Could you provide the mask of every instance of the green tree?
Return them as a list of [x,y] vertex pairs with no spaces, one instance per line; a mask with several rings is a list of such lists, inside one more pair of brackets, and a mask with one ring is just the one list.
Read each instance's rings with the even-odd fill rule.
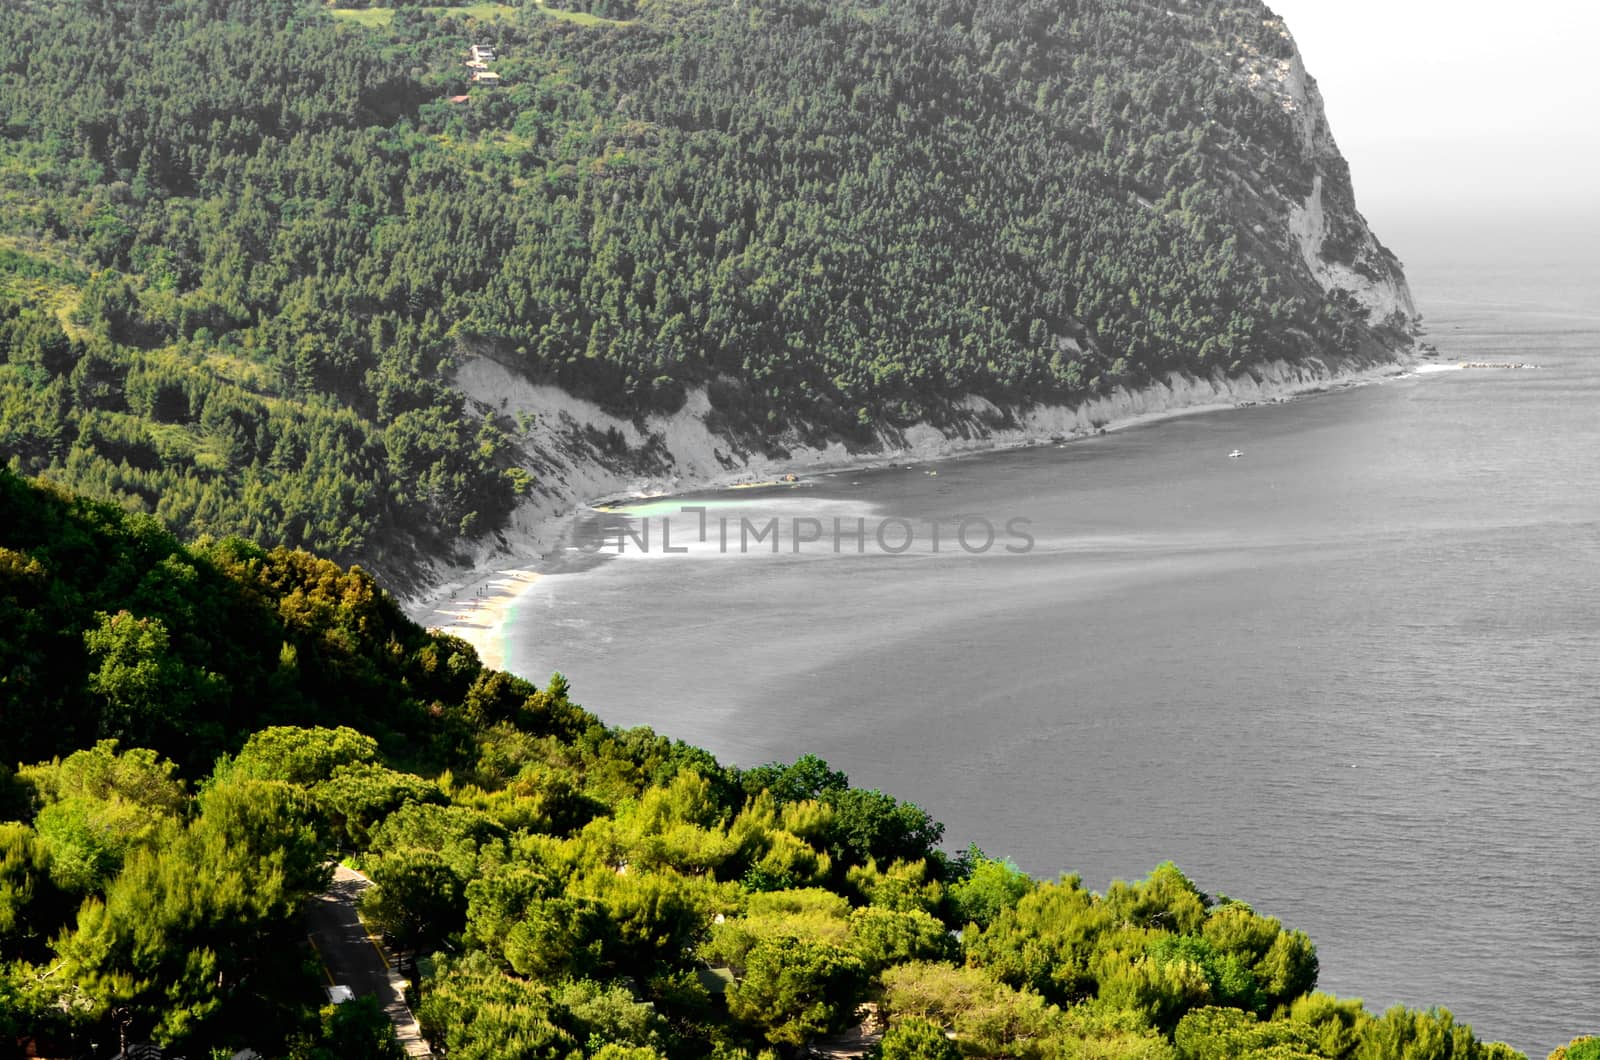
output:
[[46,805],[74,797],[98,800],[128,802],[162,815],[176,815],[187,807],[187,796],[176,765],[147,748],[134,748],[118,752],[118,740],[101,740],[93,746],[48,763],[24,768],[19,773],[22,782],[33,790],[35,797]]
[[168,629],[158,617],[139,618],[124,609],[114,614],[100,613],[98,626],[83,634],[93,668],[88,677],[88,689],[104,699],[100,730],[104,733],[142,741],[165,729],[179,727],[202,706],[208,706],[222,697],[227,686],[222,676],[187,665],[170,650]]
[[49,852],[52,880],[65,890],[80,895],[99,890],[116,874],[129,850],[149,841],[176,824],[189,805],[182,784],[175,775],[176,767],[145,748],[118,752],[116,740],[102,740],[92,748],[74,752],[65,759],[23,768],[18,777],[41,805],[34,822],[42,842]]
[[790,765],[773,763],[746,770],[740,777],[747,793],[754,795],[763,790],[769,791],[780,804],[820,799],[826,793],[843,791],[848,788],[848,778],[844,773],[830,769],[825,761],[812,754],[805,754]]
[[374,886],[362,895],[360,909],[363,919],[379,930],[395,937],[402,947],[420,950],[431,949],[464,926],[467,907],[464,884],[441,855],[433,851],[409,848],[383,855],[376,860],[371,870]]
[[50,848],[31,828],[19,822],[0,823],[0,961],[23,958],[36,959],[43,957],[47,942],[69,918],[73,908],[70,896],[55,884],[51,872]]
[[1292,1020],[1259,1021],[1254,1014],[1230,1008],[1202,1007],[1187,1013],[1177,1025],[1173,1039],[1181,1060],[1250,1060],[1267,1056],[1315,1058],[1321,1055],[1314,1032],[1303,1024]]
[[1061,1011],[1033,992],[1013,990],[981,969],[928,962],[913,962],[889,967],[883,974],[883,1005],[894,1020],[920,1018],[954,1033],[965,1051],[984,1056],[1046,1055],[1045,1050],[1064,1030]]
[[319,1026],[315,1032],[297,1037],[290,1044],[287,1054],[288,1060],[403,1060],[406,1055],[395,1036],[393,1025],[375,997],[362,997],[337,1005],[324,1007],[319,1014]]
[[299,728],[286,726],[266,728],[252,734],[239,753],[225,768],[228,772],[263,780],[276,780],[304,786],[330,780],[339,767],[376,762],[377,740],[350,728]]
[[887,864],[896,861],[924,861],[942,865],[942,853],[937,849],[944,828],[919,807],[875,790],[846,788],[827,792],[824,800],[835,811],[830,851],[836,865],[860,865],[872,860]]
[[330,823],[334,836],[346,847],[361,849],[369,845],[369,834],[372,829],[398,811],[418,804],[443,802],[445,798],[438,786],[412,774],[390,769],[372,762],[358,762],[336,766],[328,778],[312,785],[310,791]]
[[102,336],[116,342],[127,343],[139,341],[143,333],[143,323],[137,294],[126,277],[108,270],[96,274],[86,286],[82,299],[74,313],[75,322],[89,326]]
[[987,858],[975,846],[969,850],[967,858],[968,874],[950,886],[948,893],[955,920],[963,924],[974,924],[980,929],[988,927],[1005,909],[1011,908],[1035,888],[1035,881],[1008,860]]
[[1308,1028],[1314,1037],[1317,1053],[1340,1060],[1352,1055],[1362,1036],[1364,1026],[1373,1019],[1359,1000],[1341,1000],[1329,994],[1317,992],[1308,994],[1295,1000],[1289,1007],[1289,1019]]
[[963,946],[969,961],[991,969],[1000,980],[1013,986],[1030,988],[1058,1003],[1073,1003],[1094,995],[1098,987],[1091,967],[1103,935],[1117,924],[1116,915],[1074,876],[1043,884],[1005,911],[983,932],[963,934]]
[[557,1022],[568,1029],[591,1053],[606,1047],[625,1047],[631,1049],[657,1049],[665,1039],[665,1023],[650,1003],[637,1000],[627,987],[618,982],[604,983],[586,979],[568,980],[551,992],[551,999],[557,1010]]
[[1476,1039],[1468,1025],[1455,1023],[1453,1014],[1441,1007],[1419,1012],[1397,1005],[1362,1026],[1360,1040],[1354,1054],[1356,1060],[1508,1060],[1516,1054],[1500,1043],[1483,1043]]
[[924,1019],[914,1017],[896,1022],[885,1034],[878,1046],[878,1060],[959,1060],[962,1052],[940,1027]]
[[875,973],[890,965],[913,960],[940,960],[955,957],[959,947],[942,923],[927,913],[919,910],[900,911],[871,906],[854,910],[850,918],[850,944],[868,971]]
[[581,1044],[555,1022],[555,1012],[546,986],[505,976],[486,961],[469,956],[458,961],[441,963],[418,1007],[417,1016],[429,1040],[442,1044],[456,1060],[556,1060],[569,1056]]
[[800,1046],[816,1036],[841,1028],[852,1014],[865,980],[864,969],[856,955],[835,945],[798,937],[774,937],[757,942],[746,956],[742,976],[726,995],[729,1012],[737,1019],[758,1026],[770,1043]]
[[180,1040],[197,1033],[219,1016],[228,998],[248,984],[267,960],[292,950],[300,907],[307,894],[287,887],[280,851],[261,857],[230,841],[225,829],[210,828],[199,821],[166,837],[160,845],[140,847],[130,853],[121,872],[106,888],[104,900],[90,898],[80,909],[75,927],[57,942],[63,983],[72,986],[87,1005],[85,1015],[96,1018],[117,1005],[130,1005],[154,1021],[154,1033],[163,1040]]
[[605,955],[615,947],[615,930],[602,905],[588,898],[557,895],[532,899],[524,908],[524,913],[503,937],[499,945],[505,960],[518,974],[541,979],[554,979],[564,975],[597,975],[604,967]]

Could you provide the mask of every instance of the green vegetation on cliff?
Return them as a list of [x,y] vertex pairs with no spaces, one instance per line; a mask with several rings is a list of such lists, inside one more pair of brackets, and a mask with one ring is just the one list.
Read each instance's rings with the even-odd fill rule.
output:
[[151,519],[0,471],[0,704],[9,761],[0,766],[0,1057],[110,1051],[123,1011],[131,1033],[195,1054],[246,1046],[289,1058],[392,1056],[384,1022],[370,1006],[322,1010],[317,954],[304,944],[303,901],[327,885],[330,857],[357,858],[376,883],[361,906],[368,923],[418,958],[417,1011],[427,1035],[452,1058],[754,1057],[772,1049],[785,1056],[854,1022],[869,1001],[887,1021],[883,1057],[1082,1057],[1163,1060],[1512,1060],[1509,1048],[1479,1042],[1444,1010],[1370,1012],[1314,990],[1319,965],[1310,939],[1239,902],[1205,894],[1172,864],[1096,895],[1073,876],[1042,883],[974,849],[954,857],[941,848],[942,828],[916,806],[858,787],[814,757],[741,771],[646,729],[612,730],[573,703],[559,675],[544,688],[482,667],[466,643],[417,629],[365,575],[298,552],[225,541],[183,546]]
[[[1258,87],[1250,64],[1287,62],[1293,44],[1259,1],[829,0],[596,0],[567,4],[333,12],[313,0],[16,0],[0,9],[0,458],[130,509],[151,512],[186,535],[234,535],[400,570],[414,554],[499,525],[528,483],[514,421],[468,408],[448,383],[451,364],[480,352],[626,412],[675,406],[688,387],[707,386],[720,424],[751,439],[797,424],[844,435],[946,413],[949,400],[973,392],[1007,402],[1070,399],[1181,370],[1239,372],[1268,357],[1379,355],[1405,320],[1374,324],[1346,293],[1319,288],[1285,228],[1284,210],[1322,183],[1333,225],[1322,251],[1379,284],[1396,280],[1392,260],[1364,259],[1345,172],[1304,143],[1307,101]],[[501,87],[469,86],[463,62],[469,42],[496,44]]]

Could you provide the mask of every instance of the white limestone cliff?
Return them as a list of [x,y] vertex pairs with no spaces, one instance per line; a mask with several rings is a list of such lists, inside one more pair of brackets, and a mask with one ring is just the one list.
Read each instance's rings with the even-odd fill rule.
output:
[[1327,119],[1323,99],[1314,79],[1310,76],[1287,28],[1278,19],[1267,19],[1262,26],[1269,40],[1275,34],[1288,51],[1287,57],[1264,54],[1258,45],[1242,40],[1229,41],[1228,58],[1236,78],[1253,92],[1269,97],[1291,119],[1303,161],[1312,171],[1310,191],[1302,197],[1289,190],[1274,189],[1281,203],[1285,237],[1290,248],[1298,251],[1310,277],[1324,293],[1347,292],[1366,312],[1369,323],[1409,329],[1418,317],[1414,300],[1397,258],[1379,242],[1355,207],[1348,166],[1338,148]]

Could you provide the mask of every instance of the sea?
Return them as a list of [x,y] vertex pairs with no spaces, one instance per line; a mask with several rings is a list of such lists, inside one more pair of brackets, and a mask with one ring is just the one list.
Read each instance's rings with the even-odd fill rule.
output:
[[506,634],[509,667],[536,680],[564,672],[576,699],[612,725],[647,725],[743,767],[815,753],[862,785],[917,803],[943,822],[952,851],[974,844],[1043,878],[1074,872],[1097,891],[1171,859],[1207,893],[1241,899],[1315,939],[1324,990],[1386,1006],[1446,1006],[1481,1035],[1540,1057],[1579,1033],[1600,1033],[1600,768],[1600,264],[1582,243],[1556,251],[1492,240],[1464,247],[1421,239],[1408,269],[1440,362],[1520,362],[1531,368],[1440,370],[1283,403],[1223,410],[1062,444],[822,477],[799,485],[657,500],[595,517],[653,532],[648,551],[634,537],[582,545],[519,601]]

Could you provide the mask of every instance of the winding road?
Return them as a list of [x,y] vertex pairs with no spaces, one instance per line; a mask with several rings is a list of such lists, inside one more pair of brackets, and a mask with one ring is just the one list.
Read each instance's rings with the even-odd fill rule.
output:
[[372,881],[343,865],[337,866],[328,890],[310,900],[307,910],[310,938],[328,974],[331,987],[346,987],[355,997],[376,996],[394,1026],[395,1034],[409,1057],[432,1057],[429,1047],[404,997],[405,983],[378,942],[364,927],[357,913],[357,902]]

